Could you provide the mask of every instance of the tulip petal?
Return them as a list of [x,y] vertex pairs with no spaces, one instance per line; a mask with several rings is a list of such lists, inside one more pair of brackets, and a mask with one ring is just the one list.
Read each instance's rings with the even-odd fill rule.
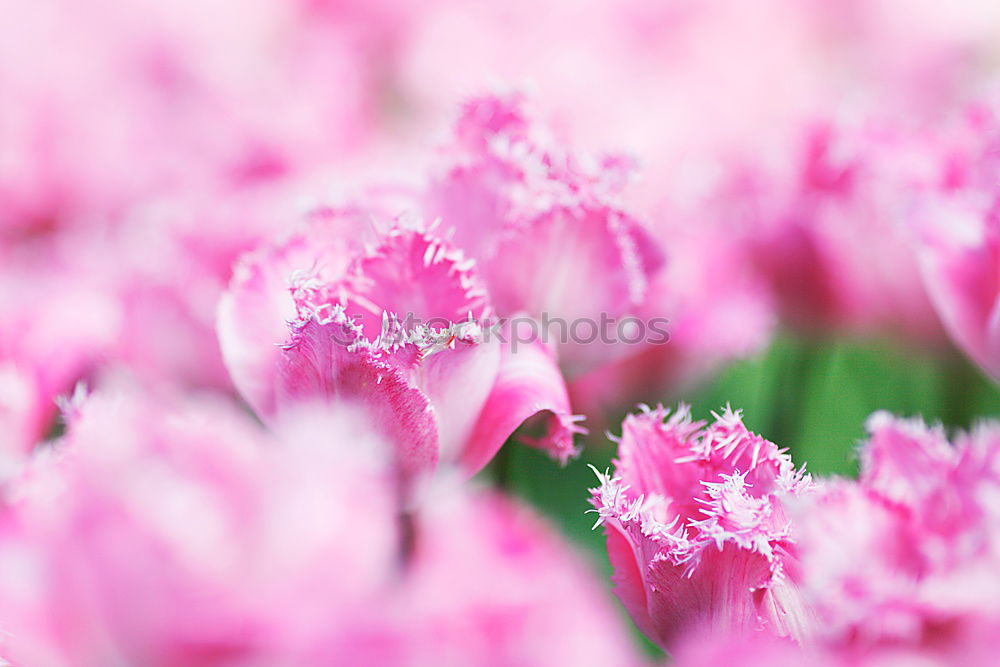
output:
[[361,345],[360,331],[339,312],[338,317],[322,322],[314,317],[294,325],[292,340],[282,348],[278,369],[277,402],[293,405],[315,401],[337,401],[361,406],[370,419],[375,433],[394,445],[397,461],[404,478],[433,470],[437,463],[438,437],[434,413],[426,396],[417,388],[411,385],[400,366],[378,352]]
[[555,458],[564,462],[579,452],[573,442],[573,434],[585,432],[578,424],[579,418],[571,414],[566,386],[551,353],[538,340],[526,344],[509,342],[501,345],[498,374],[459,463],[470,474],[482,468],[495,454],[510,434],[529,418],[540,415],[542,435],[535,437],[521,436],[524,442],[549,452]]

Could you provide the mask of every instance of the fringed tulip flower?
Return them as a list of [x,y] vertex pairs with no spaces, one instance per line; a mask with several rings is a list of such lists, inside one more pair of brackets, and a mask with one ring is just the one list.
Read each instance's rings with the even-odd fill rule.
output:
[[[452,230],[456,243],[477,260],[499,316],[511,316],[522,313],[539,318],[557,347],[563,368],[572,376],[622,350],[621,346],[610,347],[595,331],[603,317],[618,318],[632,314],[646,298],[650,281],[663,265],[662,251],[644,226],[625,210],[620,192],[631,176],[632,161],[619,155],[596,159],[565,153],[534,118],[521,93],[477,97],[466,103],[454,127],[452,138],[434,169],[423,209],[429,218],[441,218],[443,229]],[[586,335],[575,334],[580,321],[587,321]],[[586,345],[573,338],[589,336],[596,333]]]
[[798,584],[820,619],[817,640],[844,655],[920,655],[948,662],[985,653],[995,643],[993,629],[1000,625],[1000,511],[996,502],[1000,495],[1000,424],[985,423],[949,442],[941,428],[928,428],[919,420],[902,420],[880,412],[868,420],[869,439],[861,448],[861,474],[858,482],[832,481],[797,511],[794,519],[799,530],[801,565]]
[[611,602],[577,556],[542,523],[511,502],[458,485],[441,486],[418,511],[404,509],[380,438],[349,410],[287,413],[271,434],[229,403],[209,397],[180,406],[171,398],[140,398],[131,390],[126,394],[95,395],[75,405],[65,438],[40,454],[15,483],[5,487],[0,517],[0,656],[14,664],[91,667],[113,664],[174,665],[468,665],[637,664],[636,656]]
[[524,420],[541,413],[543,434],[534,442],[563,461],[574,453],[573,434],[582,430],[569,410],[566,390],[551,353],[538,340],[519,344],[504,327],[488,328],[492,311],[488,295],[472,261],[440,237],[435,226],[399,223],[382,232],[370,227],[363,213],[347,210],[323,211],[312,218],[304,231],[277,245],[263,248],[244,258],[220,307],[219,334],[224,356],[237,388],[260,416],[270,420],[296,404],[318,402],[363,404],[379,433],[400,447],[397,458],[405,476],[431,471],[437,464],[458,465],[470,474],[482,467]]
[[723,235],[698,233],[705,225],[675,221],[653,230],[628,210],[636,170],[632,159],[613,155],[600,157],[564,151],[542,124],[525,96],[516,92],[474,98],[465,105],[433,170],[422,208],[427,216],[437,218],[478,261],[499,316],[525,314],[539,319],[539,331],[553,343],[573,401],[595,421],[619,407],[657,396],[705,373],[722,360],[751,353],[768,341],[774,317],[768,294],[746,268],[745,246],[731,243]]
[[919,419],[906,420],[878,412],[868,420],[869,437],[860,450],[861,473],[858,480],[830,479],[815,483],[813,492],[789,501],[786,516],[795,537],[796,566],[789,570],[788,584],[796,589],[798,598],[814,620],[798,639],[802,646],[738,630],[726,638],[710,637],[703,626],[683,639],[676,654],[680,665],[708,664],[722,656],[734,666],[757,665],[762,657],[775,664],[887,665],[892,664],[990,664],[994,661],[1000,610],[1000,423],[985,422],[949,441],[942,427],[928,427]]
[[811,478],[794,468],[789,457],[774,444],[744,428],[739,414],[728,409],[711,424],[692,421],[688,408],[681,406],[674,414],[660,407],[627,417],[623,423],[614,475],[599,475],[600,486],[592,491],[592,503],[606,534],[616,592],[641,630],[663,647],[672,648],[688,630],[720,634],[763,630],[778,636],[802,637],[810,625],[809,615],[788,575],[797,567],[797,550],[785,503],[811,490]]

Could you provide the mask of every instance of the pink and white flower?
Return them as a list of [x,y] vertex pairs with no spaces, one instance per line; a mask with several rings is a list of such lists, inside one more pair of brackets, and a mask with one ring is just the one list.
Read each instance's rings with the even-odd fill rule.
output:
[[641,630],[662,647],[671,648],[689,631],[725,634],[762,630],[780,636],[801,637],[809,630],[810,618],[796,587],[788,581],[798,564],[796,541],[785,503],[812,490],[811,478],[794,468],[789,457],[774,444],[750,432],[743,425],[739,414],[728,409],[710,425],[692,420],[688,408],[682,405],[673,415],[663,407],[628,416],[623,423],[614,475],[599,475],[600,486],[592,490],[592,502],[606,533],[616,592]]
[[364,405],[380,434],[399,446],[399,465],[407,477],[431,470],[438,464],[457,465],[470,474],[483,466],[523,421],[541,412],[544,433],[536,443],[564,461],[575,452],[572,435],[582,430],[569,410],[566,390],[551,353],[538,341],[514,346],[509,332],[483,330],[493,312],[488,295],[472,261],[440,236],[437,227],[399,222],[382,231],[370,226],[364,210],[323,210],[283,243],[265,247],[244,258],[220,307],[219,333],[223,354],[237,388],[261,417],[272,420],[290,407],[310,402],[344,402]]
[[663,250],[643,224],[627,211],[622,193],[634,170],[631,158],[612,154],[601,158],[574,154],[562,149],[537,119],[526,98],[517,92],[473,98],[465,104],[439,160],[433,169],[422,209],[429,219],[441,218],[442,226],[478,263],[497,312],[504,317],[523,313],[544,320],[563,319],[562,330],[552,326],[551,332],[568,340],[559,340],[558,353],[563,370],[572,377],[623,352],[623,346],[573,343],[567,329],[577,321],[631,315],[646,300],[651,282],[663,265]]
[[180,405],[173,397],[142,397],[129,387],[126,392],[95,395],[75,406],[65,438],[40,453],[17,481],[5,488],[0,514],[0,656],[14,664],[76,665],[141,664],[155,665],[518,664],[637,664],[637,659],[614,608],[587,567],[550,529],[513,502],[459,485],[438,486],[418,511],[403,507],[394,472],[384,456],[386,444],[350,410],[286,413],[270,434],[228,401],[209,396]]
[[939,189],[927,197],[914,217],[919,236],[918,252],[924,283],[942,321],[955,343],[974,361],[995,379],[1000,379],[1000,236],[1000,188],[996,185],[1000,171],[997,150],[1000,145],[1000,129],[994,109],[982,105],[969,109],[959,127],[955,138],[940,157],[943,178]]
[[868,420],[869,439],[861,449],[861,476],[857,482],[829,481],[794,515],[799,532],[801,566],[797,582],[821,621],[816,640],[841,652],[904,651],[946,659],[982,651],[1000,620],[1000,577],[998,573],[1000,522],[996,501],[1000,494],[1000,427],[987,422],[949,442],[941,428],[928,428],[921,420],[903,420],[878,412]]
[[[654,568],[637,569],[631,545],[670,556],[678,547],[647,546],[664,531],[645,496],[629,497],[622,480],[605,480],[594,496],[603,521],[609,525],[609,548],[621,597],[645,632],[656,632],[666,623],[684,622],[692,631],[669,645],[682,665],[706,664],[723,656],[737,665],[754,665],[764,658],[777,664],[815,663],[835,665],[936,664],[988,664],[996,649],[996,630],[1000,625],[1000,510],[1000,423],[985,422],[949,441],[942,427],[928,427],[919,419],[902,419],[878,412],[868,420],[869,437],[860,449],[861,469],[859,480],[827,479],[809,485],[811,493],[786,495],[781,515],[786,536],[794,536],[793,561],[785,560],[785,599],[797,600],[801,616],[811,620],[788,638],[779,639],[762,624],[732,623],[732,615],[747,617],[746,604],[732,598],[720,611],[729,614],[727,626],[702,612],[674,589],[657,589],[660,579],[650,576]],[[683,502],[695,503],[706,518],[688,525],[723,525],[730,540],[749,524],[760,504],[734,494],[741,480],[725,477],[725,484],[706,483],[708,500],[691,493]],[[670,468],[648,454],[630,464],[624,458],[618,469],[625,479],[648,488],[649,480],[674,488],[688,461],[675,457]],[[744,568],[731,569],[712,578],[715,588],[705,589],[717,595],[742,582]],[[667,609],[651,605],[663,591],[671,593],[676,601]],[[675,531],[676,544],[686,546],[689,536]],[[706,572],[693,566],[690,576],[695,581]],[[637,447],[629,445],[624,456],[634,457]],[[673,498],[666,503],[668,510],[681,504]],[[684,422],[679,420],[664,430],[673,431]]]

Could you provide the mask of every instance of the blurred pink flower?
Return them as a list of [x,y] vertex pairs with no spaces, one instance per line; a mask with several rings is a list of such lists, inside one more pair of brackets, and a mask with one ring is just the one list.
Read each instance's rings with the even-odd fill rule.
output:
[[795,587],[787,579],[797,566],[797,549],[785,507],[787,500],[807,493],[813,487],[810,477],[794,469],[790,458],[770,442],[745,430],[739,414],[728,410],[711,425],[692,421],[688,408],[682,405],[674,414],[662,408],[627,417],[623,423],[614,476],[599,475],[600,486],[592,491],[592,502],[606,533],[616,592],[641,630],[663,647],[673,647],[686,632],[733,633],[764,630],[779,636],[801,637],[810,626],[810,617]]
[[604,430],[606,419],[616,418],[636,404],[664,396],[678,396],[698,385],[725,363],[757,354],[771,342],[777,320],[773,293],[751,264],[752,249],[741,235],[725,227],[705,223],[703,208],[662,207],[654,228],[654,236],[662,241],[667,258],[666,265],[651,281],[646,300],[631,313],[642,323],[664,322],[669,339],[665,344],[652,338],[638,344],[618,345],[601,365],[572,379],[569,392],[575,409],[586,414],[592,431]]
[[633,313],[647,296],[651,280],[663,266],[663,251],[644,226],[626,211],[620,194],[633,173],[632,160],[622,156],[594,157],[570,153],[562,149],[533,114],[524,95],[514,92],[474,98],[466,102],[431,176],[423,208],[427,219],[441,218],[443,230],[453,230],[455,242],[476,259],[497,312],[508,317],[522,312],[546,322],[558,318],[565,322],[549,329],[567,340],[557,340],[559,361],[569,378],[603,362],[622,347],[597,343],[574,343],[567,332],[575,320],[598,322],[603,314],[616,319]]
[[938,190],[926,197],[922,207],[914,214],[919,239],[918,252],[926,288],[944,324],[955,343],[973,360],[995,379],[1000,379],[1000,229],[1000,151],[1000,127],[995,114],[995,106],[980,105],[970,108],[949,137],[951,141],[941,156],[942,181]]
[[879,412],[868,420],[869,439],[861,448],[861,476],[857,482],[829,481],[793,515],[798,529],[800,562],[797,583],[820,620],[816,640],[845,655],[913,654],[950,662],[965,656],[983,655],[995,642],[993,631],[1000,621],[1000,547],[996,538],[1000,533],[1000,425],[985,423],[949,442],[941,428],[928,428],[919,420],[903,420]]
[[492,314],[490,300],[472,261],[440,237],[437,227],[399,222],[380,232],[369,222],[365,210],[347,209],[319,211],[302,230],[278,245],[266,246],[244,258],[219,309],[219,335],[223,354],[237,388],[259,415],[270,420],[290,406],[316,401],[348,402],[365,404],[379,432],[400,447],[399,464],[407,476],[433,469],[437,463],[457,464],[470,474],[483,466],[523,421],[541,412],[544,433],[535,443],[563,461],[575,453],[573,434],[582,430],[570,411],[565,387],[551,354],[538,340],[514,345],[510,331],[487,331],[484,324]]
[[180,193],[208,193],[251,186],[313,169],[337,155],[345,157],[367,144],[373,119],[380,118],[378,98],[384,61],[406,20],[401,4],[386,12],[381,3],[318,3],[310,1],[226,0],[122,3],[100,0],[84,6],[64,0],[48,0],[12,8],[0,30],[0,120],[0,242],[44,234],[61,227],[101,223],[147,198]]
[[412,609],[405,616],[416,620],[416,631],[408,634],[417,664],[631,665],[641,664],[630,637],[622,631],[624,623],[606,588],[600,587],[576,554],[570,552],[532,513],[494,492],[442,498],[417,514],[415,545],[407,593]]
[[418,510],[403,509],[378,436],[363,425],[363,418],[346,411],[299,412],[284,419],[270,435],[228,402],[209,397],[179,406],[171,397],[139,397],[132,391],[94,396],[77,405],[65,439],[39,454],[17,482],[7,487],[0,515],[0,655],[16,664],[74,665],[475,664],[634,664],[637,660],[617,613],[581,560],[540,522],[509,501],[458,486],[439,487]]
[[123,319],[119,303],[89,275],[81,275],[61,262],[47,262],[43,272],[33,263],[10,259],[0,277],[0,373],[0,468],[19,460],[53,428],[57,412],[56,398],[71,392],[76,382],[88,376],[112,354]]
[[741,262],[759,275],[771,291],[776,308],[785,322],[812,335],[895,335],[907,341],[936,344],[945,339],[938,318],[922,283],[914,250],[917,236],[911,217],[921,197],[939,187],[942,175],[939,140],[935,133],[919,127],[893,126],[873,118],[863,125],[822,121],[803,126],[800,136],[787,144],[787,159],[782,162],[763,160],[755,164],[734,161],[703,198],[701,212],[723,232],[738,238],[745,254]]
[[71,393],[75,384],[108,373],[127,372],[147,385],[232,390],[232,384],[224,367],[215,332],[216,305],[231,276],[231,265],[238,256],[271,235],[277,225],[292,218],[286,205],[287,193],[261,189],[255,192],[232,192],[229,197],[179,198],[138,206],[121,225],[99,230],[65,230],[43,242],[27,243],[1,254],[5,270],[0,277],[0,305],[5,315],[0,327],[0,412],[6,425],[3,452],[24,454],[55,426],[56,398]]

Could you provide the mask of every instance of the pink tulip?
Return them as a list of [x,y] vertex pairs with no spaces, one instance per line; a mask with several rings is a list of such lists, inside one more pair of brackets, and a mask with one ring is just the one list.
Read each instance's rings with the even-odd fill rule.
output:
[[156,3],[143,0],[126,4],[99,0],[84,7],[62,0],[13,7],[0,28],[0,119],[0,141],[6,148],[0,163],[0,241],[30,239],[67,227],[89,226],[125,213],[152,197],[247,188],[311,170],[337,156],[351,155],[369,142],[378,77],[409,13],[402,7],[376,3],[329,3],[265,0]]
[[674,414],[662,408],[628,416],[623,424],[614,476],[599,475],[600,486],[592,491],[592,502],[606,533],[616,592],[641,630],[663,647],[673,647],[689,630],[720,634],[764,630],[779,636],[801,637],[809,627],[810,619],[796,588],[787,579],[797,566],[797,549],[785,506],[788,501],[811,490],[811,478],[794,468],[789,457],[770,442],[745,430],[738,413],[728,410],[711,425],[694,421],[683,404]]
[[[868,420],[869,438],[861,451],[861,475],[858,482],[831,482],[795,516],[800,535],[801,587],[822,621],[818,638],[844,651],[902,648],[942,657],[976,649],[989,635],[983,632],[1000,622],[997,530],[1000,520],[995,501],[1000,493],[1000,426],[985,423],[950,444],[941,428],[928,428],[920,420],[901,420],[880,412]],[[866,565],[857,567],[862,556]]]
[[538,341],[516,343],[509,329],[487,330],[483,325],[492,314],[489,298],[473,263],[441,237],[434,226],[398,224],[383,232],[369,226],[364,213],[347,209],[317,213],[304,230],[280,244],[266,247],[244,258],[220,307],[219,332],[223,354],[237,388],[260,416],[270,420],[296,405],[316,401],[365,405],[378,432],[400,447],[398,462],[407,476],[433,469],[437,463],[460,466],[469,474],[482,467],[524,420],[542,412],[545,434],[535,443],[563,461],[574,453],[573,434],[581,430],[570,413],[565,387],[549,351]]
[[[734,665],[755,665],[762,656],[776,664],[885,665],[894,664],[989,664],[996,651],[996,631],[1000,626],[1000,543],[996,537],[1000,532],[1000,424],[987,421],[949,441],[942,428],[877,412],[868,421],[869,438],[860,449],[861,469],[859,480],[827,479],[815,485],[813,493],[788,499],[785,516],[795,539],[796,563],[786,582],[813,620],[798,638],[801,647],[738,628],[727,637],[710,636],[713,626],[701,624],[679,643],[678,665],[696,665],[723,658]],[[741,506],[730,502],[732,513]]]
[[586,344],[572,341],[572,323],[587,320],[597,323],[603,316],[617,318],[634,313],[647,297],[650,283],[663,264],[663,251],[646,228],[625,210],[621,191],[632,176],[632,160],[621,156],[593,157],[573,154],[562,149],[535,118],[524,96],[518,93],[477,97],[466,103],[438,163],[434,167],[423,210],[428,218],[441,218],[443,230],[452,230],[455,241],[477,261],[497,312],[505,317],[524,312],[543,321],[564,320],[549,327],[563,368],[571,376],[613,357],[617,348],[594,342]]
[[995,379],[1000,379],[1000,222],[1000,192],[996,180],[1000,172],[997,149],[1000,144],[1000,128],[993,112],[985,106],[970,109],[947,151],[941,151],[942,186],[922,202],[923,206],[913,215],[919,238],[918,251],[925,285],[944,324],[955,343],[973,360]]
[[87,377],[111,355],[123,320],[120,304],[90,276],[81,275],[61,262],[45,262],[46,271],[40,271],[34,262],[15,261],[11,258],[0,278],[0,369],[0,459],[12,463],[21,458],[52,429],[57,413],[56,401],[62,395],[71,393],[76,382]]
[[271,435],[229,403],[208,396],[181,406],[172,397],[140,398],[133,387],[124,392],[93,396],[76,406],[65,439],[43,452],[7,491],[0,513],[0,655],[16,664],[92,666],[114,664],[174,665],[501,664],[635,664],[636,658],[615,610],[585,566],[546,526],[510,501],[453,485],[439,486],[420,508],[404,510],[379,437],[364,424],[363,416],[343,410],[287,414]]
[[749,270],[745,244],[732,243],[723,233],[705,233],[705,227],[695,214],[682,220],[663,212],[658,217],[671,222],[654,231],[628,211],[636,171],[633,159],[618,155],[596,156],[565,151],[539,119],[537,111],[523,94],[515,92],[477,97],[466,103],[432,172],[422,209],[428,218],[440,217],[442,226],[477,260],[499,315],[526,314],[540,319],[540,329],[554,342],[561,369],[569,381],[573,402],[595,420],[617,407],[655,396],[702,376],[724,359],[751,354],[766,343],[773,328],[773,307],[761,281]]

